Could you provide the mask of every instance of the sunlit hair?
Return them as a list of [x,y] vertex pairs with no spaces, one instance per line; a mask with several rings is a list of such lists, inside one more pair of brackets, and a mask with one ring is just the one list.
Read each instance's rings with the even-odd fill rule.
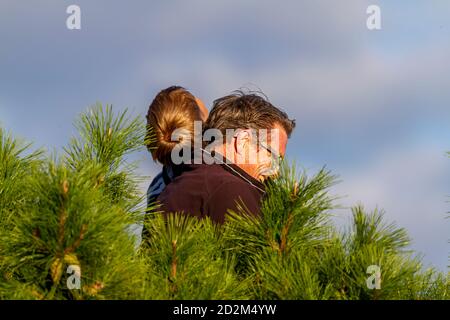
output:
[[[159,162],[165,166],[171,164],[171,153],[174,147],[178,144],[193,139],[194,131],[194,121],[201,121],[201,116],[199,107],[194,96],[188,91],[182,87],[178,86],[171,86],[158,93],[149,107],[147,115],[147,136],[153,136],[154,139],[147,143],[147,147],[151,153],[154,160]],[[179,141],[171,141],[172,134],[175,130],[183,132]]]
[[206,124],[206,129],[214,128],[219,130],[225,135],[227,129],[272,129],[276,125],[282,126],[289,138],[295,127],[295,120],[290,120],[285,112],[271,104],[265,96],[260,92],[253,92],[255,91],[246,92],[239,90],[227,96],[215,100],[213,106]]

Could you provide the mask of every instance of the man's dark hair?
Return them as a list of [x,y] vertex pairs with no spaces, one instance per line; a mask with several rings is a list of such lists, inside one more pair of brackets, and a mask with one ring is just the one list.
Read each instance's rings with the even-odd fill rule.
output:
[[214,101],[212,110],[211,110],[207,121],[205,125],[205,130],[214,128],[220,130],[225,135],[227,129],[271,129],[277,124],[285,130],[289,138],[295,126],[295,120],[289,119],[287,114],[270,103],[267,98],[260,92],[256,92],[252,91],[247,93],[241,90],[237,90],[231,94]]

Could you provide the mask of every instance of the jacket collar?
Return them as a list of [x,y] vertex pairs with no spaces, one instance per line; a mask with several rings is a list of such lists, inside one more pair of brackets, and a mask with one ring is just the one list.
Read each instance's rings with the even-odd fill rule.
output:
[[221,163],[209,164],[204,163],[200,164],[184,164],[173,166],[172,167],[175,176],[179,176],[182,172],[194,170],[202,166],[214,165],[219,166],[228,172],[239,178],[243,180],[253,187],[261,194],[265,194],[265,185],[261,182],[250,175],[241,168],[220,154],[216,152],[216,156],[219,159],[225,159]]
[[224,161],[220,166],[225,170],[237,177],[245,181],[256,188],[261,194],[265,193],[265,185],[261,182],[250,175],[237,165],[233,163],[226,158],[220,154],[218,154]]

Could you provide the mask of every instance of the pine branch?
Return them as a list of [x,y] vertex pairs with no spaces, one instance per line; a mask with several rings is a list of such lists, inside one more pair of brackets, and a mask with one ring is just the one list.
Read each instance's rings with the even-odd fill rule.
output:
[[310,179],[304,171],[299,177],[296,173],[295,167],[284,163],[279,177],[267,185],[267,194],[263,202],[261,210],[261,217],[256,217],[248,212],[244,205],[239,206],[239,212],[230,212],[225,229],[225,237],[228,241],[229,250],[236,253],[241,259],[242,264],[252,264],[254,259],[264,248],[269,248],[281,255],[286,255],[291,251],[301,247],[313,247],[322,245],[330,231],[327,211],[332,208],[332,198],[328,195],[327,190],[335,182],[335,177],[323,169]]
[[209,219],[198,220],[197,218],[181,214],[171,214],[164,218],[159,214],[146,221],[149,232],[149,237],[144,244],[142,250],[148,262],[148,273],[151,281],[158,287],[149,298],[154,299],[236,299],[245,297],[244,292],[246,288],[246,283],[239,283],[234,272],[235,261],[233,257],[223,252],[221,230]]
[[[419,256],[408,250],[409,239],[405,230],[385,221],[384,212],[378,209],[368,214],[361,205],[354,207],[350,229],[339,232],[330,222],[328,211],[335,206],[328,190],[335,182],[335,177],[324,169],[309,179],[304,171],[297,175],[295,167],[284,163],[279,177],[269,182],[260,217],[252,215],[242,202],[236,212],[230,212],[223,227],[212,224],[210,219],[199,219],[181,214],[148,214],[147,226],[149,238],[136,253],[134,240],[127,230],[144,210],[140,205],[143,197],[137,187],[141,177],[135,176],[135,166],[127,160],[131,152],[138,151],[152,136],[139,119],[128,118],[126,111],[115,115],[110,107],[98,106],[80,117],[76,123],[80,133],[65,150],[65,157],[52,156],[44,158],[40,152],[31,152],[29,146],[0,131],[0,299],[305,299],[449,299],[449,276],[432,269],[424,270]],[[370,289],[367,285],[367,268],[372,264],[381,268],[381,289]],[[81,270],[81,288],[72,290],[67,287],[67,266],[78,266]]]
[[30,151],[31,144],[13,138],[10,134],[6,132],[0,127],[0,230],[8,228],[10,218],[13,213],[14,208],[26,199],[26,194],[28,190],[27,186],[27,180],[34,168],[39,166],[41,162],[42,151]]

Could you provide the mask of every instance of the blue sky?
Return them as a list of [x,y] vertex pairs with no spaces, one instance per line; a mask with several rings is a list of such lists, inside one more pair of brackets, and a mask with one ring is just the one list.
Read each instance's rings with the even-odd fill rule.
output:
[[[18,135],[51,150],[65,145],[74,131],[71,123],[78,114],[97,102],[111,103],[118,109],[130,107],[136,115],[144,115],[151,100],[159,90],[173,84],[184,85],[210,105],[214,99],[243,86],[262,89],[272,101],[297,119],[298,126],[288,146],[288,156],[313,172],[325,164],[343,181],[333,189],[333,193],[345,197],[339,201],[345,208],[361,202],[370,210],[377,206],[385,209],[387,219],[407,228],[413,240],[413,248],[423,253],[425,262],[444,270],[448,263],[449,220],[444,218],[450,207],[450,161],[444,154],[450,147],[450,3],[446,1],[376,1],[353,0],[345,1],[269,1],[265,0],[225,1],[80,1],[42,0],[37,4],[16,0],[3,0],[0,4],[0,123]],[[382,31],[369,31],[366,27],[366,7],[374,3],[381,7]],[[67,7],[70,3],[81,6],[82,30],[68,30],[65,24]],[[158,169],[145,154],[141,154],[143,174],[154,175]],[[349,210],[338,210],[336,220],[343,224],[349,220]]]

